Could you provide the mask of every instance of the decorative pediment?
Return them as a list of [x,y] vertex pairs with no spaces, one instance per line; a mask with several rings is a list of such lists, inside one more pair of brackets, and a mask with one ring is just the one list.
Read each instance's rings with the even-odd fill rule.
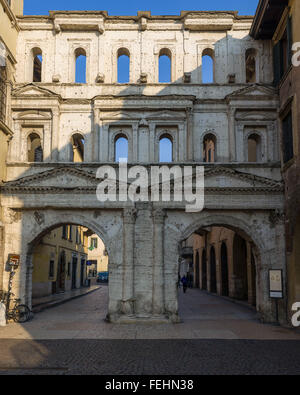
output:
[[53,97],[59,97],[59,95],[52,91],[48,89],[38,86],[33,83],[29,83],[31,84],[22,85],[24,86],[17,88],[12,91],[12,95],[14,96],[21,97],[48,97],[46,98]]
[[[88,193],[90,192],[95,193],[97,186],[103,179],[96,178],[96,172],[83,170],[71,167],[60,167],[57,168],[38,173],[33,175],[25,176],[16,180],[3,183],[1,187],[2,191],[7,192],[13,191],[28,192],[43,192],[47,193],[70,192]],[[117,177],[116,183],[117,189],[120,184]]]
[[170,111],[166,110],[166,111],[153,112],[147,116],[147,119],[151,120],[152,119],[171,119],[169,120],[176,118],[176,119],[180,117],[181,118],[186,118],[186,114],[181,111]]
[[254,98],[261,97],[265,97],[276,96],[276,90],[270,87],[263,86],[258,84],[253,84],[255,85],[250,85],[249,87],[243,88],[232,93],[226,96],[227,99],[248,98],[249,100],[249,96]]
[[[16,180],[4,183],[1,187],[3,192],[44,192],[48,193],[69,192],[89,193],[89,191],[94,193],[101,180],[96,177],[96,173],[92,171],[85,171],[77,168],[69,167],[60,167],[32,175],[26,176]],[[219,166],[205,169],[205,192],[220,191],[236,193],[243,192],[249,193],[262,192],[284,192],[283,184],[279,181],[235,170],[236,169]],[[118,178],[116,187],[118,188]]]
[[65,189],[93,187],[99,182],[96,178],[94,173],[88,172],[82,170],[69,167],[61,167],[49,170],[32,175],[23,177],[19,179],[12,181],[4,183],[4,189],[17,188],[40,188],[61,189],[61,188]]
[[205,170],[205,189],[221,189],[238,190],[236,189],[244,190],[248,190],[279,191],[283,191],[283,184],[279,181],[263,177],[248,173],[246,173],[230,168],[220,166],[219,166]]
[[50,112],[48,111],[30,110],[26,110],[28,111],[24,111],[16,113],[13,115],[13,119],[15,120],[19,119],[20,120],[25,120],[27,119],[32,120],[51,120],[52,118],[52,116]]

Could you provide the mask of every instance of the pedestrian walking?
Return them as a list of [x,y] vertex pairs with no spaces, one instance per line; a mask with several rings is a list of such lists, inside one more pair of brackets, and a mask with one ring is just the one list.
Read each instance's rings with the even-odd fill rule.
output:
[[187,279],[185,275],[184,275],[181,280],[183,287],[183,292],[186,293],[187,287]]

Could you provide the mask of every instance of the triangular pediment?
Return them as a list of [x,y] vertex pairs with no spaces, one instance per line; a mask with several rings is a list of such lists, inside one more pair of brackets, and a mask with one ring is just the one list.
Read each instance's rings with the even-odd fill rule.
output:
[[[63,190],[67,192],[74,190],[83,191],[95,190],[101,181],[109,179],[107,175],[102,178],[96,178],[96,172],[83,170],[78,168],[68,167],[59,167],[54,169],[49,170],[35,174],[21,177],[19,179],[3,183],[2,188],[7,191],[12,190],[35,190],[48,191]],[[116,187],[124,183],[119,182],[118,177],[116,177]]]
[[52,91],[48,89],[38,86],[33,83],[29,84],[27,84],[21,87],[14,89],[12,93],[14,97],[15,96],[19,96],[18,97],[22,96],[29,97],[58,97],[59,95]]
[[205,188],[211,188],[242,189],[263,189],[282,190],[283,186],[281,182],[271,179],[264,177],[258,176],[253,174],[241,172],[234,169],[219,166],[209,169],[205,169]]
[[230,94],[225,97],[228,99],[248,97],[249,99],[249,96],[258,97],[262,97],[267,96],[267,97],[276,95],[276,91],[273,88],[260,85],[256,84],[252,85],[248,86],[250,87],[243,88]]
[[26,176],[13,181],[6,182],[4,185],[5,188],[21,187],[22,188],[46,187],[53,188],[62,188],[69,189],[81,187],[90,187],[94,186],[99,182],[96,178],[94,173],[89,172],[74,168],[68,167],[60,167],[58,168],[49,170],[32,175]]

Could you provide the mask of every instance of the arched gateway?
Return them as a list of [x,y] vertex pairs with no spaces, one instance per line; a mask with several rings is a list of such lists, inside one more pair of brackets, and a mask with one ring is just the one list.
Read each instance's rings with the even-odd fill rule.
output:
[[[252,244],[257,276],[256,306],[261,318],[265,321],[273,322],[275,318],[275,307],[268,294],[268,270],[273,267],[284,268],[283,221],[277,212],[266,210],[219,210],[208,207],[197,213],[187,213],[182,203],[142,203],[100,202],[96,200],[95,190],[97,180],[94,173],[72,168],[60,167],[42,173],[30,175],[7,183],[3,189],[6,218],[5,247],[5,254],[16,253],[21,255],[21,265],[15,280],[15,291],[26,303],[31,304],[32,250],[39,239],[50,230],[64,223],[81,225],[90,229],[101,237],[107,248],[109,256],[109,296],[108,317],[111,322],[133,322],[141,320],[160,322],[165,321],[178,322],[178,295],[177,291],[179,247],[180,243],[200,228],[215,226],[225,226],[236,231]],[[279,302],[280,312],[283,317],[284,302]],[[210,183],[217,179],[207,175]],[[4,285],[7,280],[7,272],[4,272]],[[215,269],[219,271],[219,263],[217,259]],[[227,204],[224,196],[222,204]]]
[[[256,276],[255,283],[248,285],[260,316],[264,321],[273,322],[276,318],[275,302],[268,297],[268,269],[282,269],[285,279],[284,226],[284,191],[280,166],[278,114],[279,103],[278,92],[271,86],[272,66],[269,42],[253,40],[247,33],[251,19],[224,12],[214,15],[213,25],[208,26],[206,13],[193,12],[164,17],[167,28],[162,29],[161,17],[151,16],[151,28],[143,40],[136,39],[142,30],[147,30],[147,18],[107,17],[106,13],[77,13],[76,25],[68,13],[54,11],[46,18],[28,16],[19,18],[18,52],[16,62],[16,80],[9,99],[9,124],[14,134],[9,144],[6,182],[0,186],[3,219],[0,223],[0,233],[4,232],[4,246],[0,245],[0,288],[7,288],[8,272],[4,264],[10,253],[21,255],[21,265],[14,280],[15,292],[24,301],[31,303],[32,248],[44,233],[64,223],[85,225],[102,238],[109,252],[109,297],[108,318],[113,322],[134,322],[142,320],[178,322],[178,264],[181,252],[181,243],[199,230],[217,226],[231,228],[245,240],[253,255]],[[103,165],[117,169],[116,138],[126,137],[126,155],[129,171],[136,164],[141,164],[150,176],[152,166],[159,166],[161,137],[170,137],[172,155],[165,167],[177,166],[176,174],[188,166],[205,167],[205,207],[202,212],[188,213],[184,203],[175,201],[152,202],[110,201],[101,202],[96,199],[97,169]],[[220,246],[216,245],[216,259],[211,267],[210,248],[200,250],[201,264],[199,284],[220,292]],[[249,47],[255,51],[258,66],[264,64],[259,73],[259,83],[246,83],[245,54]],[[172,83],[157,84],[159,55],[169,53],[171,61]],[[130,54],[130,84],[117,84],[118,55],[125,53]],[[86,84],[74,84],[75,58],[78,48],[86,57]],[[202,54],[214,54],[214,82],[208,86],[202,83],[203,69]],[[32,51],[38,47],[43,55],[43,78],[32,82]],[[250,162],[248,153],[248,136],[260,136],[262,148],[260,160]],[[28,155],[28,136],[38,136],[41,155]],[[235,31],[234,40],[225,40],[211,33],[212,29],[222,31],[225,35]],[[286,296],[279,303],[279,319],[284,322],[286,300]],[[215,147],[208,146],[204,156],[204,143],[207,136],[213,137]],[[184,264],[192,271],[193,260],[187,247],[188,258]],[[187,48],[196,48],[197,57],[184,50],[183,41]],[[75,151],[69,152],[73,135],[81,138],[72,144]],[[170,34],[176,31],[176,39],[170,42]],[[202,46],[203,33],[209,38]],[[207,26],[207,33],[196,26]],[[233,283],[229,272],[229,283]]]

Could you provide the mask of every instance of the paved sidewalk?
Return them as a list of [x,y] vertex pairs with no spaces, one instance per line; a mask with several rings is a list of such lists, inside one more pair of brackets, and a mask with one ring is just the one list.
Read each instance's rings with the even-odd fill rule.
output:
[[0,328],[0,339],[38,339],[42,340],[53,339],[209,339],[237,340],[241,339],[262,340],[300,340],[300,335],[297,331],[273,325],[262,324],[257,320],[255,311],[249,307],[237,304],[225,299],[194,289],[188,290],[186,294],[179,290],[179,310],[183,322],[179,324],[109,324],[105,322],[108,300],[108,287],[102,284],[99,289],[82,297],[36,314],[32,320],[24,324],[13,323],[4,328]]
[[76,289],[57,294],[52,295],[40,298],[33,299],[33,303],[32,312],[37,313],[49,308],[62,304],[74,299],[84,296],[93,292],[99,289],[101,285],[92,285],[94,286]]

